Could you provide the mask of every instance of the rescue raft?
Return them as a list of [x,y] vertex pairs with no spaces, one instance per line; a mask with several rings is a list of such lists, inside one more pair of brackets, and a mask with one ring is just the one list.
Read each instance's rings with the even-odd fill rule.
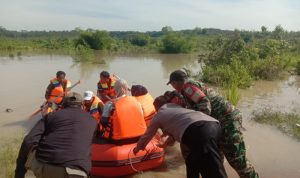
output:
[[137,155],[134,156],[133,149],[136,145],[136,143],[118,145],[114,144],[110,144],[99,141],[94,142],[92,146],[92,164],[91,175],[94,177],[115,177],[133,174],[138,172],[155,168],[161,165],[164,161],[164,150],[156,146],[157,142],[158,144],[159,135],[156,135],[149,143],[144,151],[140,151]]

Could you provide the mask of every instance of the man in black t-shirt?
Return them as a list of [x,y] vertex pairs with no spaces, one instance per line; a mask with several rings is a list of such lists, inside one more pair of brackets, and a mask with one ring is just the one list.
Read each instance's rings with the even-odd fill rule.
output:
[[[26,167],[32,170],[37,178],[58,178],[87,177],[91,167],[90,152],[90,148],[94,134],[95,134],[97,125],[96,120],[92,118],[89,114],[82,110],[82,98],[79,93],[72,92],[63,98],[63,109],[47,115],[38,122],[24,139],[20,149],[19,155],[17,159],[17,164],[15,174],[15,178],[24,178],[26,172],[25,163],[27,159]],[[29,153],[35,146],[35,155],[30,162],[27,160]]]

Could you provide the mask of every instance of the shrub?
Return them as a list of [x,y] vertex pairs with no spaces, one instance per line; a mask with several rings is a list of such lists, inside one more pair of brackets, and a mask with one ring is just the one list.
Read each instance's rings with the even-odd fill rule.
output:
[[252,82],[252,77],[249,75],[248,70],[245,66],[241,64],[241,62],[237,60],[233,60],[233,61],[230,65],[226,65],[228,64],[216,66],[218,67],[206,66],[203,70],[203,72],[202,77],[203,81],[226,87],[233,85],[235,85],[242,88],[245,88],[250,86]]
[[97,31],[93,32],[89,31],[84,31],[86,32],[81,33],[80,37],[77,41],[75,46],[80,45],[87,46],[87,45],[92,49],[98,50],[111,49],[112,46],[114,41],[112,37],[110,37],[109,33],[105,31]]
[[284,70],[282,64],[281,66],[280,61],[278,58],[277,60],[271,59],[267,59],[263,60],[257,60],[252,62],[249,68],[251,68],[251,75],[256,79],[274,80],[280,76]]
[[150,36],[145,34],[136,34],[138,35],[133,35],[135,36],[131,37],[130,41],[132,45],[141,46],[146,46],[150,41]]
[[272,109],[268,108],[264,108],[263,110],[259,111],[253,113],[253,115],[252,119],[256,121],[257,122],[271,125],[276,127],[283,132],[293,136],[297,138],[298,139],[300,139],[300,131],[299,127],[300,121],[300,116],[295,113],[285,113],[277,111],[273,111]]
[[186,38],[182,35],[178,33],[172,32],[171,34],[171,32],[166,35],[165,36],[162,40],[162,52],[167,53],[187,53],[192,51],[194,47],[192,42],[188,39]]
[[253,79],[262,79],[273,80],[279,78],[283,72],[295,66],[296,62],[295,57],[288,54],[286,52],[289,48],[289,43],[283,40],[269,39],[250,42],[251,40],[245,43],[245,39],[242,38],[236,30],[234,37],[229,39],[225,39],[221,37],[215,39],[209,43],[208,48],[209,51],[205,54],[201,55],[201,62],[204,61],[203,76],[203,80],[215,84],[223,86],[230,86],[233,84],[243,88],[250,86]]

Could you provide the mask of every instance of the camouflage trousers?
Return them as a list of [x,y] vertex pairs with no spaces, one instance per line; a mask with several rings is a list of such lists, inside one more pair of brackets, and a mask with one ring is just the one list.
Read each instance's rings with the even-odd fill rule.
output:
[[229,163],[235,170],[241,178],[257,178],[259,177],[254,168],[248,160],[247,161],[246,154],[246,149],[241,130],[242,128],[242,116],[239,110],[235,109],[234,111],[218,119],[220,122],[222,130],[223,131],[220,146],[223,157],[225,156]]

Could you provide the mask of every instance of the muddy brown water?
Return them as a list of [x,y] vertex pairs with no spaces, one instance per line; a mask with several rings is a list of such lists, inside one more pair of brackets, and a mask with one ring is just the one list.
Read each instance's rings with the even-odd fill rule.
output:
[[[163,55],[159,54],[139,55],[119,55],[113,56],[103,55],[99,55],[96,61],[88,62],[77,62],[69,56],[63,55],[28,55],[15,58],[5,57],[0,57],[0,81],[1,85],[0,94],[0,147],[11,139],[25,132],[34,124],[35,120],[26,120],[29,115],[39,108],[39,105],[44,101],[43,96],[50,79],[55,76],[56,71],[63,70],[67,73],[67,78],[74,83],[81,78],[82,83],[73,90],[82,93],[86,90],[96,91],[96,84],[99,79],[99,74],[102,70],[106,70],[117,75],[122,78],[126,79],[130,85],[135,84],[140,84],[145,85],[153,96],[157,96],[168,90],[172,90],[172,87],[166,85],[170,72],[179,68],[185,67],[194,71],[199,70],[200,66],[197,62],[196,56],[192,55]],[[238,105],[242,112],[244,117],[243,124],[247,130],[243,132],[245,139],[247,150],[247,156],[259,173],[261,177],[272,178],[300,178],[300,142],[282,133],[276,129],[266,125],[262,125],[250,120],[252,112],[266,107],[270,107],[277,110],[289,112],[300,112],[294,109],[300,106],[300,78],[296,76],[290,76],[288,79],[279,81],[258,81],[250,88],[245,90],[241,90],[241,99]],[[130,177],[158,177],[162,178],[166,177],[185,177],[185,166],[181,156],[178,144],[167,149],[166,160],[165,164],[159,168],[154,170],[144,172]],[[225,166],[229,177],[238,177],[232,169],[225,161]],[[6,112],[7,107],[13,109],[13,112]],[[32,177],[29,173],[26,177]],[[105,60],[105,64],[100,63]]]

